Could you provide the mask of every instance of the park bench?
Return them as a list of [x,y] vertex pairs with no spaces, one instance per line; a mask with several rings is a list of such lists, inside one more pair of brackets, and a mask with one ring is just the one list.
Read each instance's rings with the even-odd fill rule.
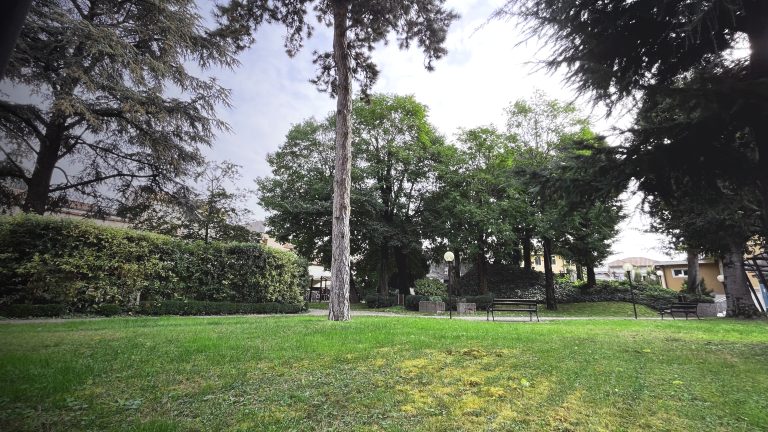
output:
[[699,320],[700,318],[697,312],[698,307],[698,303],[688,302],[678,302],[676,303],[672,303],[670,307],[659,311],[662,319],[663,319],[665,314],[669,314],[674,319],[676,313],[680,314],[684,314],[687,321],[689,315],[695,315]]
[[495,320],[494,312],[525,312],[529,314],[529,318],[531,321],[534,314],[539,322],[538,310],[538,306],[536,300],[520,299],[508,299],[498,298],[493,300],[487,309],[487,320],[491,319]]

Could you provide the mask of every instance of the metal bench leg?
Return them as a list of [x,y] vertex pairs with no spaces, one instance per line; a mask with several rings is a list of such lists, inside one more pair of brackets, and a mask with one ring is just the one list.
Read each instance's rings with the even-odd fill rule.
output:
[[538,314],[538,312],[535,312],[537,318],[537,322],[540,322]]
[[532,312],[529,312],[529,322],[532,322],[532,318],[533,314]]

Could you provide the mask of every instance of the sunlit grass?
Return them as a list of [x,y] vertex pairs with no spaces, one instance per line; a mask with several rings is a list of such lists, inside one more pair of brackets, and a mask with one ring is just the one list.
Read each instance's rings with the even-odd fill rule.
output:
[[495,323],[408,318],[358,317],[347,323],[328,322],[322,317],[294,316],[284,317],[166,318],[127,318],[59,323],[0,324],[0,430],[132,430],[155,431],[198,430],[546,430],[741,430],[760,431],[768,428],[768,329],[764,321],[745,322],[725,320],[683,321],[584,320],[537,323]]

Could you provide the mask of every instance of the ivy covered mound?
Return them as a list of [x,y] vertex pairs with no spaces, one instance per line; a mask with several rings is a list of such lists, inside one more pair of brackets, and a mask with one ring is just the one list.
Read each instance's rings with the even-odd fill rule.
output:
[[[209,314],[282,312],[297,312],[303,308],[302,292],[308,278],[306,261],[291,253],[252,243],[192,242],[156,234],[97,225],[92,222],[26,215],[0,217],[0,316],[36,315],[36,309],[75,312],[98,313],[130,310],[154,314],[164,311],[177,314],[192,314],[196,311]],[[34,305],[61,305],[56,308]]]
[[[664,288],[657,284],[650,284],[645,282],[632,284],[633,293],[630,292],[629,284],[625,281],[609,281],[601,280],[593,287],[588,287],[585,282],[572,282],[569,276],[556,275],[555,292],[557,301],[561,303],[594,302],[617,301],[630,302],[633,296],[636,302],[658,310],[678,300],[678,292]],[[489,264],[487,268],[488,293],[484,294],[479,292],[476,270],[471,269],[461,277],[461,297],[471,296],[534,299],[544,302],[545,298],[543,273],[504,264]],[[707,294],[700,297],[687,293],[688,301],[707,302],[712,302],[713,298]]]

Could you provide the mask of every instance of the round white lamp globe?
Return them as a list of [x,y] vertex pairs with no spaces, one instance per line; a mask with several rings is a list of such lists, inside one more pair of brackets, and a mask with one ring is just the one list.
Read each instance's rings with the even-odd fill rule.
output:
[[444,260],[447,262],[451,262],[454,260],[454,256],[453,252],[449,251],[444,254]]

